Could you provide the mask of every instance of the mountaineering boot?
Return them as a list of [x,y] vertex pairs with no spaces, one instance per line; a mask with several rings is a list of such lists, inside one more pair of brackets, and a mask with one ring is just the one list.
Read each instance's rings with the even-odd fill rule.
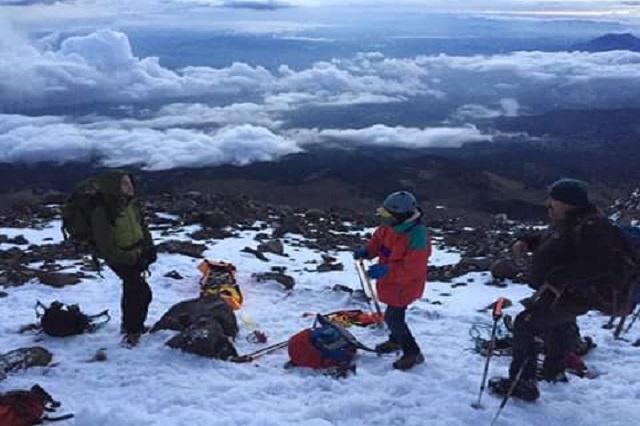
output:
[[[511,395],[511,396],[525,401],[532,402],[538,399],[540,395],[535,379],[520,379],[518,382]],[[512,383],[512,379],[508,378],[492,378],[489,382],[489,389],[495,394],[502,396],[506,396],[508,393]]]
[[566,372],[559,372],[554,374],[548,373],[544,373],[544,371],[541,375],[540,380],[543,380],[547,382],[554,383],[567,383],[570,381],[565,373]]
[[141,333],[128,333],[123,336],[122,341],[121,343],[123,347],[131,349],[139,344]]
[[415,366],[424,362],[424,356],[419,352],[415,354],[405,354],[400,358],[393,363],[393,368],[400,370],[407,370]]
[[379,354],[386,354],[395,352],[401,350],[401,345],[397,343],[388,340],[384,342],[375,346],[375,352]]

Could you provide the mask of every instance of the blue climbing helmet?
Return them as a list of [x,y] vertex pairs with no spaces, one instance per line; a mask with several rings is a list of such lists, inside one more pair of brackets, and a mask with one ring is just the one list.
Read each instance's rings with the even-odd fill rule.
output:
[[383,203],[383,208],[392,214],[398,215],[414,214],[418,206],[417,200],[413,194],[407,191],[397,191],[387,196]]
[[407,191],[397,191],[387,196],[383,203],[382,207],[378,209],[377,214],[383,219],[383,223],[393,226],[398,223],[401,223],[410,218],[418,210],[418,204],[414,195]]

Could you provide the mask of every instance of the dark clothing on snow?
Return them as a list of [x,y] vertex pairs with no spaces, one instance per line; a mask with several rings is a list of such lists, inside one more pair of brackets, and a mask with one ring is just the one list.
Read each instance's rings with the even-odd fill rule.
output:
[[414,355],[420,352],[419,348],[405,321],[406,307],[394,307],[389,305],[386,309],[384,316],[385,321],[390,331],[390,336],[389,341],[400,345],[404,354],[412,354]]
[[152,299],[152,293],[150,288],[144,277],[144,272],[136,266],[109,265],[110,267],[118,276],[123,282],[123,290],[121,302],[121,306],[123,330],[126,334],[141,333],[144,331],[144,322],[148,313],[148,308]]
[[144,277],[144,272],[156,260],[157,254],[151,235],[145,223],[141,205],[137,199],[125,195],[121,188],[123,177],[128,174],[118,171],[109,171],[97,177],[103,201],[94,209],[91,219],[91,226],[98,253],[123,282],[123,292],[121,304],[123,328],[126,334],[142,333],[152,295],[150,288]]
[[[569,333],[575,331],[576,318],[590,310],[589,288],[597,284],[598,277],[611,265],[615,263],[611,258],[615,250],[611,250],[609,224],[607,218],[598,214],[593,204],[573,211],[564,223],[554,227],[545,233],[522,238],[533,252],[531,276],[531,286],[539,291],[538,295],[514,321],[513,356],[509,375],[513,379],[524,364],[522,380],[534,379],[536,375],[536,353],[534,343],[535,336],[541,336],[545,342],[545,360],[543,368],[543,376],[552,377],[565,370],[565,356],[575,349],[575,339],[568,338]],[[550,291],[540,292],[544,285],[550,285],[557,293]]]

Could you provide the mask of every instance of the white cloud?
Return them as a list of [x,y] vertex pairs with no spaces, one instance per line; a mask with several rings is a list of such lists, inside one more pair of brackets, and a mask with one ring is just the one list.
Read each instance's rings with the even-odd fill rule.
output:
[[63,40],[57,50],[40,49],[23,41],[9,44],[0,53],[0,90],[3,94],[0,107],[7,110],[31,107],[99,102],[129,102],[209,96],[228,94],[240,96],[272,96],[293,92],[305,93],[308,103],[340,104],[399,100],[404,96],[430,93],[426,84],[401,69],[380,70],[380,76],[374,70],[352,67],[350,63],[319,62],[307,69],[295,71],[284,65],[275,74],[262,67],[236,63],[226,68],[190,67],[175,71],[162,67],[156,57],[138,58],[134,56],[126,34],[109,30],[101,30],[84,36],[74,36]]
[[412,149],[429,148],[458,148],[467,143],[491,141],[493,136],[483,133],[474,126],[417,128],[401,127],[392,127],[380,124],[360,129],[331,129],[295,130],[290,133],[291,137],[296,139],[302,144],[314,144],[326,142],[344,142],[346,147],[355,146],[395,147]]
[[489,119],[501,117],[515,117],[519,115],[521,108],[517,100],[510,98],[504,98],[499,101],[499,105],[495,108],[491,108],[477,104],[467,104],[458,108],[454,114],[454,118],[465,121],[469,119]]
[[[109,30],[102,30],[87,35],[70,37],[62,41],[58,50],[48,50],[46,42],[37,47],[16,36],[3,38],[0,54],[0,110],[11,111],[53,105],[86,104],[94,102],[140,102],[208,97],[214,99],[220,95],[231,95],[240,101],[259,98],[268,103],[293,103],[279,106],[280,110],[305,105],[340,105],[399,102],[418,96],[449,100],[459,105],[497,103],[509,98],[531,105],[534,110],[548,107],[624,107],[640,100],[640,53],[624,51],[594,53],[584,52],[516,52],[498,55],[453,56],[444,54],[411,58],[387,58],[378,53],[359,54],[355,58],[318,62],[306,69],[295,70],[283,64],[275,73],[259,66],[237,63],[225,68],[189,67],[176,71],[162,67],[156,57],[136,58],[125,34]],[[507,116],[517,114],[517,104],[500,106]]]
[[107,121],[86,125],[70,122],[60,117],[29,117],[14,115],[0,115],[0,162],[55,162],[59,163],[96,161],[108,167],[135,165],[147,170],[162,170],[180,167],[198,167],[225,164],[244,165],[257,161],[273,161],[284,155],[301,151],[294,141],[278,135],[268,129],[251,125],[227,126],[214,131],[201,131],[193,129],[171,128],[162,130],[140,127],[128,128],[117,122]]

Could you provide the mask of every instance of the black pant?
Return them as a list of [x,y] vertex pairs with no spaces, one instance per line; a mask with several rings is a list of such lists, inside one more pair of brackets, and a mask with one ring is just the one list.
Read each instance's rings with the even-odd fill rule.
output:
[[131,333],[143,333],[144,325],[148,312],[148,308],[152,298],[152,293],[150,288],[144,277],[143,272],[140,268],[128,266],[114,266],[110,265],[110,267],[118,276],[123,282],[123,290],[121,302],[121,306],[123,331],[128,334]]
[[406,307],[400,308],[399,307],[387,306],[384,316],[385,321],[390,331],[390,335],[389,340],[400,345],[402,348],[404,354],[416,354],[420,352],[420,350],[405,321]]
[[577,311],[571,307],[560,304],[558,305],[534,306],[526,309],[517,316],[514,323],[513,338],[513,356],[509,373],[511,378],[515,378],[520,368],[524,365],[524,369],[521,376],[521,380],[536,379],[537,355],[535,344],[535,337],[539,335],[544,341],[545,357],[543,367],[543,376],[552,377],[565,370],[565,356],[575,348],[576,343],[575,334]]

